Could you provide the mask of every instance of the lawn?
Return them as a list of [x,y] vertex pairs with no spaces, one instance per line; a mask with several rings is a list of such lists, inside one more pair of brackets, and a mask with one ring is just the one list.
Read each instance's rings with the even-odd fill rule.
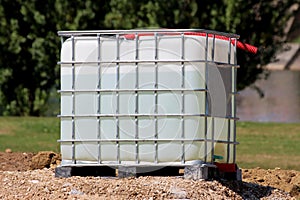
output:
[[[300,171],[300,124],[284,123],[266,123],[244,122],[237,122],[237,139],[240,143],[237,147],[237,163],[240,168],[247,168],[260,167],[265,169],[279,167],[283,169],[294,169]],[[55,117],[0,117],[0,151],[4,151],[8,148],[18,152],[36,152],[44,150],[51,150],[56,152],[60,151],[58,140],[60,136],[60,130],[59,119]]]
[[293,42],[298,43],[300,43],[300,36],[299,36],[293,40]]
[[59,145],[57,142],[60,136],[60,123],[58,118],[54,117],[0,117],[0,151],[4,151],[5,149],[9,148],[16,152],[37,152],[43,150],[51,150],[57,152],[60,150]]
[[240,143],[237,147],[237,162],[241,168],[248,168],[259,167],[268,169],[278,167],[284,169],[295,169],[300,171],[300,123],[267,123],[245,122],[237,122],[237,139]]

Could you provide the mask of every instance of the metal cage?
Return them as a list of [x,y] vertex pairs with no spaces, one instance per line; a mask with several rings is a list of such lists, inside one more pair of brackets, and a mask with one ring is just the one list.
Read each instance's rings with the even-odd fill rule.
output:
[[238,143],[236,139],[236,73],[237,67],[236,51],[238,35],[198,29],[148,29],[140,30],[59,31],[62,40],[61,59],[59,63],[61,67],[61,112],[59,116],[61,120],[61,137],[59,141],[62,155],[62,166],[185,166],[197,163],[213,163],[217,161],[223,163],[235,163],[236,146]]

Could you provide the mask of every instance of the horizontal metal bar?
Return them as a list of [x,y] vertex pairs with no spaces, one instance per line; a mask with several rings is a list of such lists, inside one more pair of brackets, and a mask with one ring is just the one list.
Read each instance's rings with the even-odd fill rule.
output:
[[192,32],[198,32],[212,34],[224,36],[232,38],[237,38],[237,40],[240,36],[236,34],[230,33],[221,32],[217,31],[201,29],[136,29],[132,30],[89,30],[69,31],[58,31],[58,35],[67,37],[71,36],[75,36],[94,35],[100,35],[101,37],[101,34],[105,35],[126,34],[145,33],[155,33],[153,32],[160,33],[173,33]]
[[72,115],[74,114],[68,115],[59,115],[57,116],[62,118],[67,117],[72,117],[76,118],[77,117],[81,118],[88,117],[133,117],[131,118],[138,117],[204,117],[207,115],[203,114],[193,114],[189,113],[179,114],[158,114],[142,113],[140,114],[96,114],[78,115]]
[[235,120],[236,121],[240,119],[237,117],[227,116],[225,117],[224,118],[224,119]]
[[240,95],[240,92],[231,92],[232,95]]
[[203,141],[219,143],[232,144],[239,144],[238,142],[222,140],[216,140],[200,138],[190,139],[186,139],[181,138],[177,139],[178,138],[170,139],[160,139],[156,138],[144,139],[138,139],[134,138],[130,139],[120,139],[115,138],[111,139],[72,139],[60,140],[56,140],[60,143],[66,143],[75,142],[79,143],[81,142],[85,143],[94,142],[113,142],[111,143],[118,142],[155,142],[153,141],[162,142],[205,142]]
[[[208,166],[216,168],[218,166],[208,163],[204,163],[204,162],[200,160],[196,160],[185,162],[187,163],[175,162],[164,162],[160,163],[148,162],[141,162],[138,164],[133,161],[131,161],[121,160],[121,163],[119,164],[112,161],[104,161],[101,163],[99,163],[91,161],[79,161],[75,164],[69,163],[62,163],[61,166],[70,167],[80,167],[91,166],[108,167],[117,168],[122,166],[123,167],[147,167],[145,168],[152,167],[179,167],[192,166],[201,164],[201,166]],[[67,160],[62,160],[65,161]]]
[[152,88],[154,89],[102,89],[84,90],[78,90],[80,89],[74,90],[58,90],[59,93],[78,93],[99,92],[131,92],[133,93],[138,92],[204,92],[208,90],[204,89],[192,89],[174,88],[170,89],[166,88],[167,89],[161,88],[163,89],[158,89]]
[[240,65],[234,64],[229,64],[213,61],[207,61],[208,65],[209,64],[211,63],[216,64],[217,67],[227,68],[230,67],[236,68],[240,68]]
[[219,67],[232,67],[239,68],[239,65],[226,63],[213,61],[197,60],[184,60],[180,59],[176,60],[138,60],[132,59],[134,60],[116,60],[98,61],[61,61],[56,64],[63,65],[61,64],[68,65],[75,64],[79,65],[88,64],[106,64],[125,63],[135,64],[138,63],[177,63],[177,61],[180,65],[183,63],[209,63],[217,65]]
[[160,142],[179,142],[183,141],[187,142],[198,141],[204,141],[204,139],[154,139],[156,138],[148,139],[117,139],[113,138],[115,139],[75,139],[59,140],[57,141],[61,143],[64,142],[118,142],[151,142],[155,141]]
[[[126,118],[126,117],[130,118],[141,117],[180,117],[217,117],[205,114],[194,114],[188,113],[180,114],[182,113],[174,114],[161,114],[141,113],[139,114],[95,114],[77,115],[59,115],[56,117],[65,118],[80,118],[99,117],[112,117],[110,118],[117,117],[122,117]],[[218,116],[217,118],[221,118],[225,119],[234,120],[236,121],[240,119],[239,118],[230,116],[222,117]]]

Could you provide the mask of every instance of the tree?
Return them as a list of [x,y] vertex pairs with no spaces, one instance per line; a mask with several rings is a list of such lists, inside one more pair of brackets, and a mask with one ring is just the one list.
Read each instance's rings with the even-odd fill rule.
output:
[[280,0],[276,1],[270,0],[257,0],[253,1],[231,0],[227,1],[223,0],[225,7],[222,9],[216,10],[212,18],[215,19],[210,22],[211,26],[210,28],[218,30],[222,30],[239,34],[242,42],[247,42],[255,46],[259,47],[259,52],[255,55],[244,52],[238,52],[238,64],[242,65],[238,72],[238,89],[242,89],[251,84],[260,77],[264,71],[265,73],[264,66],[267,64],[273,59],[275,54],[282,46],[285,41],[285,37],[286,33],[285,30],[287,22],[294,13],[291,9],[292,5],[300,2],[299,0]]
[[[92,4],[96,1],[82,1],[78,0],[70,1],[59,0],[53,1],[17,0],[13,1],[7,0],[0,0],[0,21],[1,25],[0,34],[0,71],[1,75],[0,82],[0,113],[6,115],[27,115],[40,116],[47,108],[47,102],[50,92],[53,87],[58,88],[59,82],[59,66],[56,64],[59,58],[60,39],[57,35],[57,31],[63,29],[71,30],[91,28],[101,25],[101,19],[104,18],[104,13],[99,11],[105,6],[102,0]],[[95,16],[99,19],[100,23],[94,20]]]

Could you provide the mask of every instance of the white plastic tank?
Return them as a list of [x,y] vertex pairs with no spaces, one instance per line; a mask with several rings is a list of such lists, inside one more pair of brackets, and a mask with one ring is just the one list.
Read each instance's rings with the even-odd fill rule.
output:
[[[63,41],[61,51],[61,137],[59,141],[61,145],[62,165],[77,164],[97,165],[134,164],[166,164],[179,165],[201,161],[212,162],[217,159],[221,162],[235,162],[235,105],[236,41],[235,35],[227,35],[217,38],[223,33],[199,31],[188,32],[184,30],[133,30],[129,31],[90,31],[58,32],[62,37],[67,39]],[[231,38],[226,41],[225,37]]]

